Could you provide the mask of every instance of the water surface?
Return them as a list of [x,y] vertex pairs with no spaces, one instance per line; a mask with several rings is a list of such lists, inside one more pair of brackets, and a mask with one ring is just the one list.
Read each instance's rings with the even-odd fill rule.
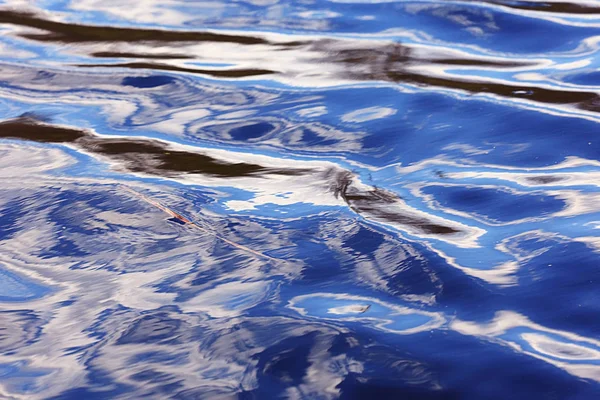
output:
[[218,1],[4,1],[0,5],[0,398],[13,399],[255,398],[332,399],[591,399],[600,398],[600,230],[600,3],[596,1],[416,1],[318,0],[285,2],[276,0]]

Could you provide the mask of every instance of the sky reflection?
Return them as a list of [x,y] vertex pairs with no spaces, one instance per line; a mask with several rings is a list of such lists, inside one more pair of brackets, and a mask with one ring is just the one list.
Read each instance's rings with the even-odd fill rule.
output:
[[141,3],[104,1],[26,2],[9,0],[0,5],[0,312],[0,397],[20,399],[135,398],[381,398],[466,399],[594,398],[600,395],[598,293],[600,147],[596,138],[600,102],[597,66],[599,10],[597,2],[413,1],[148,1]]

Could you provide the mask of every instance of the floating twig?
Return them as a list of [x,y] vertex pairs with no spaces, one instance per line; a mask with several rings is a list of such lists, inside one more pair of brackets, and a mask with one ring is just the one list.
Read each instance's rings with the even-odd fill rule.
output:
[[121,185],[124,189],[166,213],[179,221],[183,224],[192,226],[236,248],[263,258],[275,261],[276,259],[265,254],[251,249],[247,247],[234,242],[220,235],[205,228],[167,207],[155,200],[125,185]]

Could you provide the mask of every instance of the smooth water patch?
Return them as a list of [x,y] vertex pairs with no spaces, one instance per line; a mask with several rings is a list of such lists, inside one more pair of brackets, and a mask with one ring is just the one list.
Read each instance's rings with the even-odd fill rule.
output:
[[17,274],[8,271],[0,266],[0,302],[17,302],[28,301],[40,298],[50,293],[50,289],[31,280]]
[[411,334],[437,328],[444,322],[440,314],[426,312],[390,304],[377,299],[343,294],[317,293],[310,295],[303,295],[295,297],[289,301],[289,307],[305,317],[327,319],[334,321],[357,322],[391,333],[404,334]]

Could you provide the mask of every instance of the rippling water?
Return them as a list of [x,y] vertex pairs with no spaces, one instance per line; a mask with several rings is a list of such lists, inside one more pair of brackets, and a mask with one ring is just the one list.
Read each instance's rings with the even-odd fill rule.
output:
[[4,0],[0,10],[0,399],[226,398],[254,399],[600,399],[600,2],[588,0],[543,1],[263,0],[210,1]]

